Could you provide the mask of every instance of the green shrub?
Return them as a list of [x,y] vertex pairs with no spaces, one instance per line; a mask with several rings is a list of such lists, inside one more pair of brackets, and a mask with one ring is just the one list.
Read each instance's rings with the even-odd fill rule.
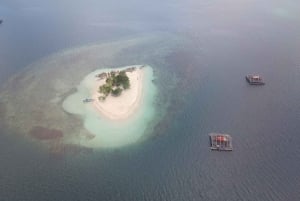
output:
[[[100,86],[99,89],[99,93],[101,93],[104,95],[99,97],[99,100],[105,100],[107,96],[111,93],[113,96],[117,96],[121,95],[122,91],[122,88],[125,89],[125,90],[130,88],[130,82],[128,76],[127,76],[125,71],[122,71],[117,74],[117,73],[112,71],[109,75],[111,75],[106,79],[106,83]],[[115,89],[113,89],[113,87],[118,87]]]
[[122,92],[122,89],[118,87],[119,88],[117,88],[113,90],[111,91],[113,92],[111,92],[113,96],[120,96]]

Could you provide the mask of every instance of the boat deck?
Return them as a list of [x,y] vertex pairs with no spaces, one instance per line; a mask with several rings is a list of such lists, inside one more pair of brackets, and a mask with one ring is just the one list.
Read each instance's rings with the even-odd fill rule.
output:
[[210,146],[211,150],[226,151],[231,151],[233,150],[232,145],[232,138],[231,136],[227,134],[215,133],[211,133],[209,134],[210,142]]
[[248,75],[245,77],[247,81],[250,85],[263,85],[265,84],[262,78],[258,75]]

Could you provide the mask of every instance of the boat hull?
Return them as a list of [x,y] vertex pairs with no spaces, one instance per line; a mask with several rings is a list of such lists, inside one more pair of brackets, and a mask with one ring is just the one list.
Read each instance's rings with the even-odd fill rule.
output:
[[251,85],[264,85],[266,84],[262,81],[254,81],[248,76],[245,77],[247,82]]

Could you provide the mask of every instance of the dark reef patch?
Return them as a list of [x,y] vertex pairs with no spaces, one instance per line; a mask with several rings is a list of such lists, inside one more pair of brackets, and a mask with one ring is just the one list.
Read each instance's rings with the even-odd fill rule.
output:
[[31,136],[36,139],[41,140],[49,140],[53,139],[62,138],[63,136],[63,132],[61,130],[55,129],[49,129],[44,127],[38,126],[34,127],[33,128],[29,133],[30,135]]
[[57,159],[62,159],[66,156],[68,155],[75,156],[85,154],[89,154],[93,153],[93,149],[91,148],[75,144],[65,144],[63,143],[58,139],[54,141],[54,142],[50,147],[49,152],[51,157]]

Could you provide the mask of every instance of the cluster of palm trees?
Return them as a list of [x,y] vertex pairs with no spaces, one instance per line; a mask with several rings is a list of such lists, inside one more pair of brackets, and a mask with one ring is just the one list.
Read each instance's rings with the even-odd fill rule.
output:
[[105,100],[108,95],[110,94],[114,96],[120,96],[123,90],[129,89],[130,88],[130,84],[128,76],[127,76],[125,71],[123,71],[117,72],[113,71],[109,73],[108,72],[108,76],[106,79],[106,83],[100,86],[99,89],[99,93],[101,93],[103,95],[99,97],[99,100]]

